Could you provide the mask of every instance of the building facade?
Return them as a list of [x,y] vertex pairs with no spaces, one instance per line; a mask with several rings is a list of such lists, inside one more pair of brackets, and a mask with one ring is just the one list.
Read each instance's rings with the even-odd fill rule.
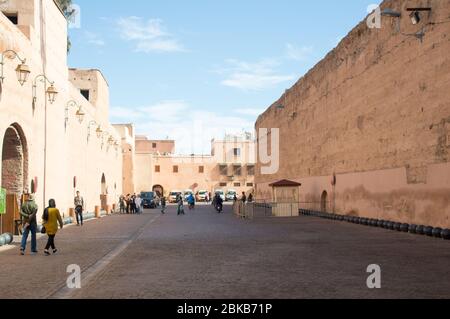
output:
[[149,140],[143,137],[138,137],[136,141],[136,165],[137,169],[135,177],[137,192],[148,191],[155,191],[167,196],[170,192],[191,190],[197,192],[202,190],[213,193],[217,190],[229,191],[234,190],[239,194],[243,192],[250,193],[254,191],[255,149],[255,142],[252,136],[246,133],[241,136],[228,136],[222,140],[212,140],[212,155],[175,155],[175,141],[159,141]]
[[[68,217],[69,208],[73,208],[73,198],[75,190],[80,190],[85,198],[86,208],[92,212],[96,206],[103,206],[115,202],[118,195],[122,193],[122,154],[120,142],[123,138],[108,121],[109,97],[109,85],[99,70],[89,70],[69,69],[67,63],[67,22],[63,14],[53,0],[8,0],[0,5],[0,51],[4,58],[2,66],[4,77],[0,87],[0,149],[2,153],[0,185],[8,193],[7,214],[2,217],[3,225],[1,232],[12,231],[11,221],[17,218],[14,198],[20,198],[23,193],[35,192],[40,214],[50,198],[54,198],[62,212]],[[16,54],[22,59],[26,59],[26,64],[31,72],[23,87],[18,81],[15,70],[21,63]],[[55,100],[52,104],[46,92],[53,82],[58,93]]]
[[[273,129],[264,138],[273,139],[274,128],[279,129],[279,169],[275,174],[263,175],[260,170],[264,165],[258,163],[256,172],[257,198],[271,200],[270,183],[286,178],[302,183],[300,201],[314,203],[314,208],[359,216],[450,228],[450,70],[450,22],[450,1],[386,0],[380,7],[401,13],[400,17],[382,15],[381,28],[369,29],[365,20],[356,27],[321,61],[260,116],[256,123],[256,130]],[[430,7],[432,11],[420,11],[421,20],[413,24],[408,9]]]

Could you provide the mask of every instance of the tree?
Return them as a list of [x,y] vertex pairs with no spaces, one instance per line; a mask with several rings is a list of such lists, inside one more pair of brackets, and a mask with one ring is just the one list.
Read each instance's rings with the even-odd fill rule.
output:
[[57,2],[67,19],[68,20],[72,19],[75,13],[75,11],[72,7],[72,0],[57,0]]
[[[64,14],[68,22],[70,22],[75,17],[76,11],[72,6],[72,0],[58,0],[56,1],[59,6]],[[69,52],[71,47],[71,43],[70,38],[68,35],[67,42],[67,52]]]

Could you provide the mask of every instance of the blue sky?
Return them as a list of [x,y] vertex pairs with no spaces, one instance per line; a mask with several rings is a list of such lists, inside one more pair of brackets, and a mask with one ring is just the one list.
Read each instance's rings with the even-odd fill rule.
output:
[[137,0],[120,1],[100,0],[75,0],[81,9],[80,28],[71,28],[72,49],[69,58],[70,67],[97,68],[102,70],[110,84],[111,96],[111,119],[113,123],[132,122],[136,124],[137,132],[155,138],[173,138],[177,140],[177,151],[181,153],[209,153],[209,140],[213,137],[221,137],[225,132],[233,133],[245,130],[252,130],[257,116],[321,59],[358,23],[367,15],[367,6],[379,0],[314,1],[284,0],[273,1],[241,0],[214,1],[210,0],[173,1]]

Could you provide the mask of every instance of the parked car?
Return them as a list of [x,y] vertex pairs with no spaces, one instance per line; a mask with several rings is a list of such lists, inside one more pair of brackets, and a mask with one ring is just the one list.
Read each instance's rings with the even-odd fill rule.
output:
[[237,191],[233,190],[229,190],[226,194],[226,201],[233,201],[236,195],[237,198]]
[[154,192],[141,192],[140,196],[141,196],[143,207],[146,208],[154,209],[158,207],[158,204]]
[[182,192],[180,191],[172,191],[171,193],[170,191],[169,198],[169,203],[176,203],[178,198],[178,196],[182,196]]
[[204,190],[200,190],[197,194],[196,196],[196,200],[199,202],[205,202],[206,200],[207,194],[208,196],[208,191]]

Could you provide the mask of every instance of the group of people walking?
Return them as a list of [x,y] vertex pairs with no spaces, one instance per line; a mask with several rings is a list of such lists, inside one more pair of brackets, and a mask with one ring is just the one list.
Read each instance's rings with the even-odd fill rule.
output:
[[[35,201],[35,198],[33,194],[25,194],[26,200],[22,205],[20,210],[20,214],[22,222],[22,237],[20,251],[21,256],[25,255],[28,239],[31,234],[31,254],[38,254],[37,243],[37,237],[38,227],[37,220],[38,206]],[[47,243],[44,250],[44,254],[48,257],[51,253],[56,254],[58,251],[55,244],[55,238],[59,229],[63,229],[64,225],[63,219],[54,199],[50,199],[47,209],[45,207],[42,217],[42,227],[40,233],[48,235]],[[85,207],[85,201],[78,190],[74,199],[74,208],[77,222],[77,226],[83,226],[83,214]]]
[[120,214],[142,214],[144,209],[143,206],[143,201],[140,195],[138,195],[134,194],[134,195],[129,194],[125,196],[120,196],[119,201]]
[[[21,208],[20,214],[22,218],[23,232],[20,251],[21,256],[25,255],[28,238],[31,233],[31,254],[38,254],[37,243],[37,229],[38,231],[37,219],[38,207],[35,201],[33,194],[26,194],[27,199],[24,203]],[[51,199],[47,208],[45,208],[42,219],[42,228],[41,233],[45,233],[48,237],[44,252],[45,256],[50,256],[51,252],[55,255],[58,251],[55,245],[55,238],[59,228],[62,229],[64,225],[60,212],[56,207],[56,200]]]

